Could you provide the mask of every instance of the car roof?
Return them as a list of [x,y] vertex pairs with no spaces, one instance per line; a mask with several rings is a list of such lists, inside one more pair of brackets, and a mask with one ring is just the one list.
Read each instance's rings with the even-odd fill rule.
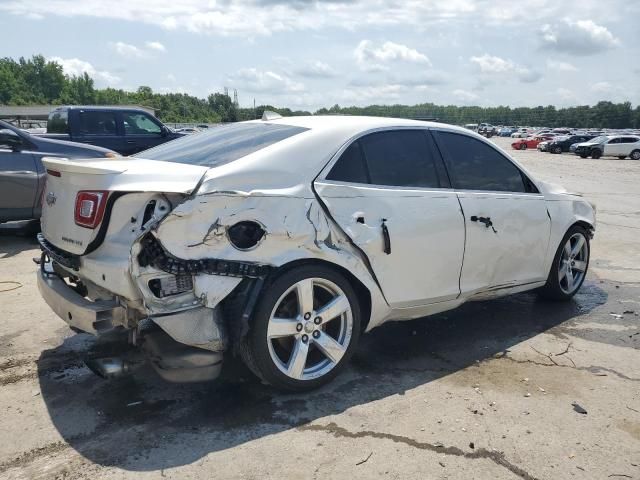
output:
[[52,111],[67,110],[81,110],[85,109],[98,110],[106,110],[111,111],[115,110],[120,111],[146,111],[141,108],[122,106],[115,106],[93,105],[88,105],[80,106],[74,105],[72,106],[60,106],[53,109]]
[[363,131],[380,128],[397,127],[438,128],[448,129],[458,131],[462,133],[469,134],[469,130],[462,127],[436,122],[409,119],[385,117],[359,116],[343,115],[316,115],[312,116],[296,116],[273,119],[267,121],[259,120],[250,121],[257,123],[265,122],[269,123],[296,126],[317,131],[335,131],[339,130],[350,131],[354,130]]

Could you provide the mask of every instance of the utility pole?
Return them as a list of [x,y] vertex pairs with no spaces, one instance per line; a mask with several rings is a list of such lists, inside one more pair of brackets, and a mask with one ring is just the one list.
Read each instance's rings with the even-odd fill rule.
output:
[[256,113],[256,102],[254,97],[253,102],[254,118],[255,119],[257,118]]

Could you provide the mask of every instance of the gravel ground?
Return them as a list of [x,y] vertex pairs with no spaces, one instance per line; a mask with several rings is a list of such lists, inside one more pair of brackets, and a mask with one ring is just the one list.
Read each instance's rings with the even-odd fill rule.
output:
[[[473,303],[429,319],[388,324],[365,336],[351,366],[331,385],[307,395],[283,395],[257,382],[239,365],[228,365],[223,379],[207,385],[174,385],[163,383],[143,364],[128,378],[108,382],[95,377],[82,363],[83,356],[104,354],[109,346],[86,335],[74,335],[46,306],[37,293],[32,257],[38,255],[34,239],[5,230],[0,237],[0,303],[4,310],[0,328],[0,478],[122,479],[129,478],[342,478],[491,479],[640,478],[640,241],[640,162],[613,159],[585,160],[567,154],[553,155],[520,150],[512,154],[536,176],[579,192],[598,206],[598,224],[589,276],[580,294],[569,304],[544,303],[528,293],[483,303]],[[495,139],[507,149],[510,139]]]

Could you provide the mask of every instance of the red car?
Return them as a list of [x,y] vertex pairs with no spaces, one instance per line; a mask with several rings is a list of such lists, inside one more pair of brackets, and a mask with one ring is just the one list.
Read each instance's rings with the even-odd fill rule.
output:
[[525,150],[529,148],[535,149],[540,142],[553,138],[553,135],[548,135],[544,134],[542,135],[538,135],[534,137],[525,138],[521,139],[518,139],[511,144],[512,148],[519,150]]

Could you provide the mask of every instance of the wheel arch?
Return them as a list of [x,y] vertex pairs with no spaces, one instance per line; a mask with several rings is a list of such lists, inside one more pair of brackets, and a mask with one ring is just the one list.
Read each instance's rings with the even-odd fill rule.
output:
[[365,331],[371,319],[372,305],[371,291],[352,273],[344,267],[335,263],[326,260],[315,258],[305,258],[291,261],[282,265],[272,272],[265,283],[265,287],[274,280],[286,272],[301,266],[323,266],[334,270],[344,276],[349,282],[354,289],[358,298],[362,315],[361,322],[361,330]]

